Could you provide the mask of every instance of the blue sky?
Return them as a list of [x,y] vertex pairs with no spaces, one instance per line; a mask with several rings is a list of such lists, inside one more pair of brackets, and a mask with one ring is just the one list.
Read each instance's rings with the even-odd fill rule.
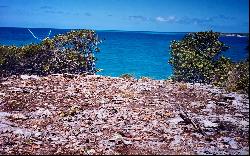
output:
[[178,32],[186,32],[211,30],[223,32],[249,32],[249,0],[0,0],[0,27],[28,27],[32,28],[36,27],[43,28],[83,28],[99,30],[117,30],[140,31]]

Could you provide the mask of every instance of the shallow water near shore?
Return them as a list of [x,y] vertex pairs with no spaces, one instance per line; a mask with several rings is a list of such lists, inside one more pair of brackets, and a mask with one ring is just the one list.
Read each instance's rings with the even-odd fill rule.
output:
[[[96,54],[97,60],[96,64],[97,68],[104,69],[96,74],[100,75],[117,77],[123,74],[127,73],[131,74],[137,78],[145,76],[155,79],[165,79],[171,75],[172,71],[171,67],[168,63],[169,57],[169,49],[170,41],[175,40],[179,40],[183,38],[186,33],[167,33],[145,32],[114,31],[99,31],[98,29],[97,33],[100,39],[104,41],[98,46],[101,48],[101,52]],[[19,46],[28,44],[32,43],[36,43],[41,42],[34,38],[28,30],[27,28],[0,28],[0,44],[5,45],[14,45]],[[249,42],[247,37],[224,36],[219,39],[231,48],[224,55],[231,58],[235,61],[239,61],[248,58],[248,54],[245,48]],[[52,37],[57,34],[61,34],[71,30],[65,29],[60,29],[38,28],[35,29],[30,29],[34,34],[34,35],[40,39],[45,38],[51,29],[51,33],[49,37]]]

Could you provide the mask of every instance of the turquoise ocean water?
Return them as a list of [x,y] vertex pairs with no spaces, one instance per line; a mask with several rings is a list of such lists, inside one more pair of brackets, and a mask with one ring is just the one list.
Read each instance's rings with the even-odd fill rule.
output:
[[[172,74],[172,70],[168,62],[170,56],[169,53],[169,46],[171,40],[179,40],[183,38],[186,33],[167,33],[145,32],[117,31],[96,31],[98,35],[103,41],[99,46],[102,51],[96,54],[97,60],[96,67],[104,70],[96,74],[108,76],[113,76],[117,77],[123,74],[128,73],[133,75],[137,78],[144,76],[150,77],[154,79],[165,79]],[[8,28],[0,28],[0,45],[14,45],[19,46],[28,44],[33,43],[37,43],[40,41],[33,37],[27,28]],[[235,61],[239,61],[248,58],[248,53],[245,49],[248,44],[248,37],[243,37],[226,36],[219,39],[231,48],[223,54],[228,57],[229,57]],[[71,30],[63,29],[32,28],[31,30],[34,34],[36,36],[41,39],[45,38],[51,29],[51,33],[49,37],[52,37],[57,34],[61,34]]]

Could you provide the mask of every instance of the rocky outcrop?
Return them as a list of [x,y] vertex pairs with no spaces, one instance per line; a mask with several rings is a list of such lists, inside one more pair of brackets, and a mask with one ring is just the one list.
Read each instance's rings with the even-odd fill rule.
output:
[[70,76],[57,74],[44,77],[30,76],[10,77],[0,83],[0,154],[249,154],[249,99],[248,95],[233,93],[227,93],[221,89],[206,85],[200,84],[174,83],[170,81],[126,78],[114,78],[95,75],[89,76],[74,75]]

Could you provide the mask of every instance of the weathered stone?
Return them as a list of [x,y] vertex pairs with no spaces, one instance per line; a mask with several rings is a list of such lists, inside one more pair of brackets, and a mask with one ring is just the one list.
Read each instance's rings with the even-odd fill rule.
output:
[[19,77],[23,80],[33,79],[36,80],[40,78],[39,76],[35,75],[22,75]]
[[11,117],[15,119],[18,119],[25,120],[29,118],[27,117],[23,114],[17,113],[19,114],[14,114],[9,117]]
[[38,137],[42,136],[42,132],[36,132],[34,135],[34,137]]
[[209,128],[213,128],[218,127],[218,124],[216,123],[214,123],[208,120],[204,120],[202,121],[204,125],[204,127]]
[[89,149],[91,150],[87,150],[86,153],[86,154],[90,155],[94,155],[96,151],[93,149]]
[[[248,145],[249,117],[249,103],[248,96],[244,96],[236,93],[227,95],[223,90],[208,85],[200,84],[190,85],[183,83],[168,82],[148,79],[143,80],[114,78],[93,75],[84,77],[76,74],[73,78],[63,77],[62,73],[56,76],[50,75],[36,79],[25,78],[23,79],[15,77],[9,78],[0,85],[0,89],[4,96],[0,95],[0,110],[0,141],[5,146],[0,146],[0,150],[4,153],[13,154],[21,149],[19,154],[46,154],[50,153],[65,154],[138,154],[195,154],[199,153],[212,154],[231,154],[248,153],[249,149]],[[201,130],[205,132],[207,137],[195,126],[190,123],[183,122],[183,119],[179,115],[180,111],[185,111],[193,122],[200,126]],[[23,114],[24,117],[20,116],[15,118],[8,118],[13,114]],[[30,93],[24,94],[23,89],[29,89]],[[223,95],[229,97],[233,96],[234,98],[223,99]],[[216,104],[216,102],[225,102],[221,105]],[[63,111],[66,115],[62,117],[60,115]],[[16,113],[15,107],[20,107]],[[76,95],[67,96],[72,93]],[[91,150],[86,153],[86,149]]]

